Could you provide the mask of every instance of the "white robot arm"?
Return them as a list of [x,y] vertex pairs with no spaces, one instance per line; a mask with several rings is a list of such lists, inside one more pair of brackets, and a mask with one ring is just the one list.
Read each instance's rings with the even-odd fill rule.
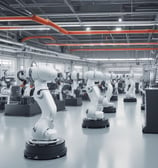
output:
[[130,82],[129,81],[129,75],[126,75],[125,78],[125,90],[126,94],[128,91]]
[[126,96],[127,98],[131,98],[131,97],[135,98],[135,83],[133,78],[131,74],[130,73],[129,78],[128,85],[130,85],[129,89],[126,91]]
[[57,109],[53,99],[47,86],[47,82],[49,82],[57,77],[57,73],[54,69],[50,69],[47,67],[40,67],[40,68],[36,66],[37,67],[33,67],[29,68],[29,75],[35,83],[35,89],[33,97],[37,102],[41,108],[42,114],[40,118],[33,128],[32,131],[32,136],[30,140],[26,142],[26,146],[24,152],[24,157],[30,159],[41,160],[56,159],[65,156],[67,152],[67,148],[65,146],[65,140],[59,137],[57,137],[56,131],[54,128],[54,120],[56,113]]
[[99,102],[101,98],[99,87],[94,84],[95,79],[96,80],[102,80],[104,78],[102,72],[96,71],[88,71],[85,75],[86,78],[88,79],[86,89],[88,95],[90,99],[90,103],[87,110],[86,111],[87,118],[94,119],[100,119],[104,118],[104,116],[102,110],[103,109],[98,109],[99,105]]
[[82,124],[82,128],[102,128],[109,127],[110,124],[109,123],[108,119],[105,119],[103,111],[103,107],[102,103],[104,98],[101,95],[99,88],[94,82],[97,81],[102,81],[104,78],[104,76],[102,72],[98,71],[87,71],[85,75],[86,79],[88,79],[86,89],[88,95],[90,100],[89,104],[87,105],[86,114],[86,119],[85,117]]
[[35,84],[35,89],[34,94],[33,96],[36,101],[40,107],[42,112],[42,114],[40,118],[33,128],[32,131],[32,140],[39,141],[51,141],[56,139],[57,138],[56,131],[54,128],[54,120],[56,113],[57,109],[53,99],[48,89],[47,84],[50,80],[55,79],[57,75],[57,72],[53,69],[46,67],[38,68],[40,67],[32,67],[29,69],[29,73],[32,79],[34,80]]
[[62,81],[60,81],[59,88],[59,98],[62,102],[63,98],[62,89],[64,85]]
[[108,100],[109,102],[112,96],[113,88],[110,80],[111,78],[109,73],[106,73],[105,76],[106,83],[107,85],[107,89],[105,97],[106,96]]
[[77,79],[78,81],[77,74],[79,74],[75,71],[73,71],[71,75],[71,79],[73,79],[72,87],[71,92],[71,96],[76,97],[75,93],[73,92],[77,89],[78,85]]
[[114,86],[113,91],[117,96],[118,93],[118,84],[117,80],[118,76],[116,74],[112,73],[111,77],[113,81]]
[[105,76],[105,78],[107,86],[107,90],[104,96],[106,97],[103,99],[103,106],[105,107],[114,106],[113,103],[110,103],[110,100],[112,96],[113,88],[110,80],[111,78],[109,73],[106,73]]

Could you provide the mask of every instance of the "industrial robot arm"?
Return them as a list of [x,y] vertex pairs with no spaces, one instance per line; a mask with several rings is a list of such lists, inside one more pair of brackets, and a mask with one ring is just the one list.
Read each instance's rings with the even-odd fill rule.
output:
[[100,91],[97,85],[94,84],[95,80],[101,80],[103,79],[103,75],[102,72],[96,71],[88,71],[85,75],[86,78],[88,79],[86,89],[88,95],[90,99],[90,102],[87,110],[86,111],[87,118],[92,119],[100,119],[104,118],[104,113],[103,115],[102,109],[99,109],[99,102],[101,98]]
[[126,97],[129,98],[135,98],[135,83],[133,78],[131,74],[129,76],[129,83],[127,83],[131,85],[130,86],[126,93]]
[[30,78],[28,72],[30,70],[24,71],[22,70],[17,73],[17,77],[21,82],[22,80],[22,86],[21,84],[22,90],[22,96],[26,97],[31,96],[32,86],[31,88],[30,82]]
[[72,87],[71,92],[71,96],[76,97],[75,92],[76,88],[77,90],[78,84],[78,78],[77,77],[78,73],[75,71],[73,71],[71,75],[71,79],[73,79]]
[[1,80],[1,84],[2,86],[0,91],[2,95],[10,95],[11,91],[12,84],[13,86],[15,84],[15,80],[14,77],[11,77],[7,76],[7,70],[5,70],[4,73],[4,75]]
[[109,123],[108,119],[105,119],[103,111],[103,106],[102,102],[104,98],[101,95],[98,85],[97,85],[93,82],[98,81],[102,81],[104,78],[104,76],[102,72],[98,71],[89,71],[85,73],[86,80],[87,79],[88,79],[86,89],[88,95],[90,100],[89,104],[87,104],[86,115],[86,119],[85,117],[82,124],[82,128],[102,128],[109,127]]
[[130,82],[129,79],[129,75],[126,75],[125,78],[125,91],[127,94],[129,87]]
[[40,118],[33,128],[32,131],[32,140],[39,141],[51,141],[56,139],[57,138],[56,131],[54,128],[54,120],[56,113],[57,109],[54,101],[49,91],[47,86],[47,82],[51,80],[49,79],[55,79],[57,75],[57,73],[54,69],[50,69],[46,67],[38,68],[40,67],[32,67],[29,69],[29,73],[32,79],[34,80],[35,84],[35,89],[34,94],[33,96],[36,101],[40,107],[42,112],[42,114]]
[[107,90],[104,96],[105,96],[103,100],[103,106],[106,107],[114,106],[113,103],[110,103],[110,100],[112,96],[113,89],[110,79],[110,75],[111,74],[107,73],[106,72],[105,77],[107,88]]

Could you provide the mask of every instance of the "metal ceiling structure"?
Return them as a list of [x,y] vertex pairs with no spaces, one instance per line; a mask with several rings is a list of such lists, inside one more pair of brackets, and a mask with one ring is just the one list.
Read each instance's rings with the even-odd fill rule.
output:
[[136,50],[158,50],[158,0],[110,0],[35,0],[2,0],[0,3],[0,37],[3,37],[14,40],[20,43],[25,43],[32,46],[50,50],[63,52],[82,51],[100,50],[104,51],[109,50],[122,50],[127,47],[125,50]]

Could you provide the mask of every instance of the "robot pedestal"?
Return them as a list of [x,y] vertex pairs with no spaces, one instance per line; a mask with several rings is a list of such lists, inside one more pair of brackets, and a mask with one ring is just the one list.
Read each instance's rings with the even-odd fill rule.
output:
[[0,110],[4,110],[5,108],[5,104],[7,104],[8,96],[1,96],[0,99]]
[[137,102],[137,99],[132,97],[128,98],[124,98],[124,102]]
[[70,98],[66,98],[65,101],[65,105],[68,106],[81,106],[82,104],[82,98],[80,97],[75,98],[71,97]]
[[117,101],[118,99],[118,95],[113,95],[110,100],[111,101]]
[[55,103],[57,107],[57,111],[61,111],[65,110],[65,100],[56,100]]
[[28,159],[39,160],[46,160],[59,158],[65,156],[67,152],[67,148],[65,146],[65,140],[60,138],[59,138],[54,141],[30,141],[26,142],[26,145],[24,153],[24,157]]
[[93,128],[91,129],[96,128],[103,128],[111,126],[110,125],[108,120],[104,119],[95,119],[97,120],[89,119],[85,118],[83,121],[82,126],[82,128]]
[[108,106],[110,107],[104,107],[103,110],[104,113],[116,113],[116,108],[112,106]]
[[36,102],[32,97],[23,97],[25,98],[21,98],[20,102],[14,102],[9,104],[5,104],[5,115],[10,116],[25,116],[27,117],[36,115],[41,113],[41,110],[39,106]]

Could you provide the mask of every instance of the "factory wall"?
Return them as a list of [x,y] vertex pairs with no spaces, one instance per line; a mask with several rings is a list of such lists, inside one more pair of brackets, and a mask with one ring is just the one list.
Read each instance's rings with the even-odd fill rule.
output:
[[[143,66],[145,64],[150,63],[149,61],[143,62],[145,61],[140,61],[136,60],[138,61],[112,61],[98,62],[97,67],[97,69],[103,72],[114,72],[118,74],[124,74],[132,72],[136,74],[142,74]],[[106,58],[110,59],[117,58],[115,59],[121,58],[122,60],[122,58],[126,59],[130,58],[134,58],[136,59],[141,57],[147,58],[151,56],[151,51],[85,51],[81,52],[82,51],[78,52],[72,52],[72,54],[82,57],[91,58]]]
[[131,58],[146,57],[150,56],[151,52],[152,51],[75,51],[77,52],[72,52],[70,53],[81,57],[92,58],[98,58],[96,57],[101,58],[129,58],[129,57]]

